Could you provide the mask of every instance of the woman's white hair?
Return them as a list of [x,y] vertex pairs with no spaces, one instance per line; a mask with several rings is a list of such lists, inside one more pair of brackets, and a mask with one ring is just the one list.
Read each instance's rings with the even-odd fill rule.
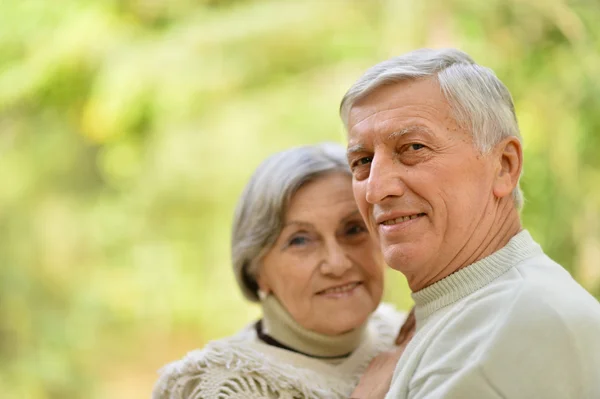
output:
[[341,145],[330,143],[298,147],[277,153],[266,159],[256,170],[242,193],[234,214],[231,245],[233,269],[239,286],[247,299],[254,302],[258,301],[258,285],[256,279],[261,260],[275,242],[281,231],[289,202],[298,189],[308,182],[330,173],[339,172],[352,176],[347,162],[345,149]]
[[[451,106],[454,118],[460,126],[472,132],[475,145],[483,152],[487,152],[496,144],[508,136],[514,136],[522,140],[518,125],[512,98],[508,90],[491,69],[476,64],[469,55],[456,49],[419,49],[382,62],[368,69],[351,87],[343,97],[340,108],[340,114],[347,130],[349,113],[353,105],[379,87],[387,84],[436,76],[443,94]],[[519,210],[523,204],[523,195],[518,184],[513,193],[515,204]]]

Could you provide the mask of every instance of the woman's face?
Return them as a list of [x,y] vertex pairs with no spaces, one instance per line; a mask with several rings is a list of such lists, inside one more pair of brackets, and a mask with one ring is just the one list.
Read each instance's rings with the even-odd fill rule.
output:
[[258,271],[258,281],[261,291],[275,295],[296,321],[305,328],[322,334],[337,335],[359,327],[377,307],[381,299],[383,288],[383,262],[378,247],[368,233],[354,200],[350,175],[335,173],[323,176],[302,186],[291,199],[281,232],[273,246],[265,256]]

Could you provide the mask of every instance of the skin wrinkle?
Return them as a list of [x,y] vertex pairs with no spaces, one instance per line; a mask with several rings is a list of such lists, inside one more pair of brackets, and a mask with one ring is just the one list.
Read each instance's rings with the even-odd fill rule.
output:
[[[412,125],[398,131],[394,131],[388,135],[387,140],[379,140],[382,141],[394,141],[399,139],[400,137],[415,133],[421,133],[425,132],[429,133],[428,136],[431,136],[431,129],[420,122],[414,122]],[[347,152],[350,165],[352,166],[352,157],[357,155],[357,153],[364,152],[368,153],[369,149],[360,143],[355,145],[349,145]],[[429,139],[429,145],[433,147],[432,149],[442,153],[452,149],[449,147],[439,147],[435,148],[435,143],[432,143],[431,137],[425,137]],[[468,141],[466,138],[461,140],[463,143],[467,143]],[[387,120],[400,119],[406,119],[398,117],[399,118],[391,118]],[[451,130],[457,131],[459,129],[455,128]],[[415,118],[409,118],[410,121]]]
[[[511,237],[510,232],[515,231],[515,221],[518,225],[519,223],[518,219],[512,220],[508,218],[502,218],[499,216],[505,212],[500,212],[496,215],[496,219],[489,225],[484,234],[484,240],[479,245],[470,257],[463,261],[456,258],[452,259],[451,263],[463,264],[457,270],[475,262],[476,260],[481,259],[491,254],[492,253],[488,253],[489,248],[493,248],[499,245],[504,246],[503,242],[508,242]],[[473,235],[475,232],[474,230],[469,238],[457,253],[457,257],[463,250],[464,252],[467,243],[474,239]],[[500,237],[493,234],[493,226],[498,225],[496,224],[500,223],[499,233]],[[480,219],[484,219],[484,215],[489,210],[490,206],[488,203]],[[497,204],[505,207],[513,205],[504,202],[501,204]],[[440,275],[436,276],[436,281],[440,279]],[[493,241],[497,238],[497,242]]]
[[[361,157],[370,157],[370,164],[362,169],[362,163],[354,169],[354,193],[364,218],[369,220],[369,227],[377,237],[380,228],[374,221],[374,212],[415,211],[425,212],[426,216],[418,219],[407,229],[418,229],[411,233],[390,233],[389,237],[379,237],[387,263],[405,274],[413,291],[417,291],[494,252],[505,245],[521,228],[516,208],[511,193],[517,182],[522,160],[518,140],[513,137],[504,140],[483,154],[475,144],[471,133],[461,128],[452,116],[451,107],[440,92],[437,82],[421,80],[410,84],[402,83],[379,88],[354,104],[350,111],[349,125],[349,160],[351,164]],[[394,134],[415,126],[422,126],[435,136],[430,138],[423,134]],[[401,148],[410,143],[422,144],[426,147],[405,155]]]
[[[507,210],[506,207],[512,208],[514,206],[505,201],[500,204],[504,209],[497,213],[495,218],[484,233],[484,238],[469,258],[463,261],[459,259],[452,259],[450,263],[461,264],[455,271],[459,270],[495,252],[496,248],[500,248],[506,245],[510,239],[515,234],[512,232],[521,230],[519,218],[507,218],[500,216]],[[466,250],[467,244],[474,239],[475,229],[469,238],[457,254],[457,256]],[[495,235],[492,227],[500,223],[500,227]],[[437,275],[433,282],[437,281],[447,276],[441,275]],[[483,220],[486,212],[489,208],[488,204],[480,219]],[[479,223],[473,223],[477,225]]]
[[[360,125],[367,123],[370,119],[374,119],[382,115],[380,114],[389,113],[397,109],[389,109],[385,111],[377,111],[370,115],[365,116],[364,118],[355,124],[353,124],[350,130],[350,136],[356,135],[360,135],[362,133],[361,130]],[[414,113],[418,116],[424,116],[421,114],[429,114],[425,111],[430,111],[431,117],[440,114],[433,106],[417,107],[413,106],[406,106],[404,107],[399,107],[398,110],[403,110],[410,113],[411,111],[415,110],[418,112]],[[387,125],[392,121],[396,119],[403,119],[406,117],[400,116],[388,118],[372,128],[366,130],[372,130],[378,132],[380,129],[385,130],[378,126],[381,125]]]
[[[456,258],[452,259],[451,263],[463,264],[455,271],[457,271],[489,255],[494,252],[489,252],[489,248],[502,247],[512,238],[512,232],[519,228],[520,231],[520,224],[518,220],[511,220],[507,218],[502,219],[497,216],[494,222],[490,226],[486,232],[485,236],[490,238],[486,241],[482,241],[473,254],[464,261]],[[496,235],[492,234],[492,226],[498,223],[500,223],[499,233]],[[446,276],[438,274],[431,280],[438,281]],[[465,250],[466,245],[461,248],[461,252]],[[460,253],[460,250],[457,254],[457,257]],[[506,202],[503,206],[507,206]]]
[[[410,126],[402,129],[398,131],[391,132],[388,136],[387,141],[393,141],[399,139],[401,136],[416,132],[428,131],[427,127],[415,125],[414,126]],[[354,154],[359,152],[363,152],[367,151],[366,147],[360,144],[353,146],[348,148],[347,153],[348,159]]]
[[[425,135],[424,139],[421,140],[430,147],[435,152],[442,154],[450,152],[457,144],[444,146],[440,146],[433,142],[431,130],[427,127],[422,125],[417,125],[415,124],[395,132],[390,133],[387,137],[388,138],[380,141],[386,142],[395,141],[404,136],[420,133]],[[355,157],[359,158],[359,152],[373,153],[364,146],[358,143],[357,145],[353,146],[348,149],[348,159],[351,166],[353,162],[352,159]],[[399,160],[395,158],[395,162],[399,162]],[[463,143],[467,142],[465,139]]]
[[[262,260],[257,279],[260,289],[266,293],[272,293],[296,321],[305,328],[325,335],[338,335],[354,329],[363,324],[380,302],[383,288],[383,263],[375,241],[369,235],[354,199],[351,187],[351,178],[345,173],[334,173],[320,177],[305,184],[292,196],[285,217],[285,227]],[[336,298],[321,295],[322,290],[356,282],[360,283],[349,295]]]

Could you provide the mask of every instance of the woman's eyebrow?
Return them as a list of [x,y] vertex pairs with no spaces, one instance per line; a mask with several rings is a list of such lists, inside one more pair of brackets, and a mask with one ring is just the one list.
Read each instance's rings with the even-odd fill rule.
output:
[[[345,222],[349,219],[351,219],[357,216],[357,215],[360,216],[360,213],[358,209],[351,212],[341,219],[341,223]],[[361,219],[362,221],[362,218]]]
[[300,221],[296,221],[292,220],[287,222],[283,225],[283,229],[284,228],[292,226],[305,227],[310,228],[314,225],[308,222]]

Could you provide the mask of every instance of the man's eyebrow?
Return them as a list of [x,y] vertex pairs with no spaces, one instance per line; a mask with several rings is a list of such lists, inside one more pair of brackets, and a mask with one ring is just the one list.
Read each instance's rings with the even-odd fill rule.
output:
[[355,153],[362,152],[366,151],[366,147],[364,145],[360,144],[357,144],[349,147],[348,148],[346,153],[348,157],[353,154]]
[[393,132],[388,136],[388,140],[392,141],[404,135],[412,133],[422,133],[429,134],[432,132],[427,127],[420,125],[413,125],[404,128],[398,131]]
[[[411,125],[400,130],[390,133],[387,138],[388,141],[393,141],[404,135],[412,133],[420,133],[431,134],[431,130],[423,125]],[[347,152],[347,157],[350,157],[352,154],[360,152],[368,152],[365,146],[361,144],[357,144],[352,146],[348,147]]]

